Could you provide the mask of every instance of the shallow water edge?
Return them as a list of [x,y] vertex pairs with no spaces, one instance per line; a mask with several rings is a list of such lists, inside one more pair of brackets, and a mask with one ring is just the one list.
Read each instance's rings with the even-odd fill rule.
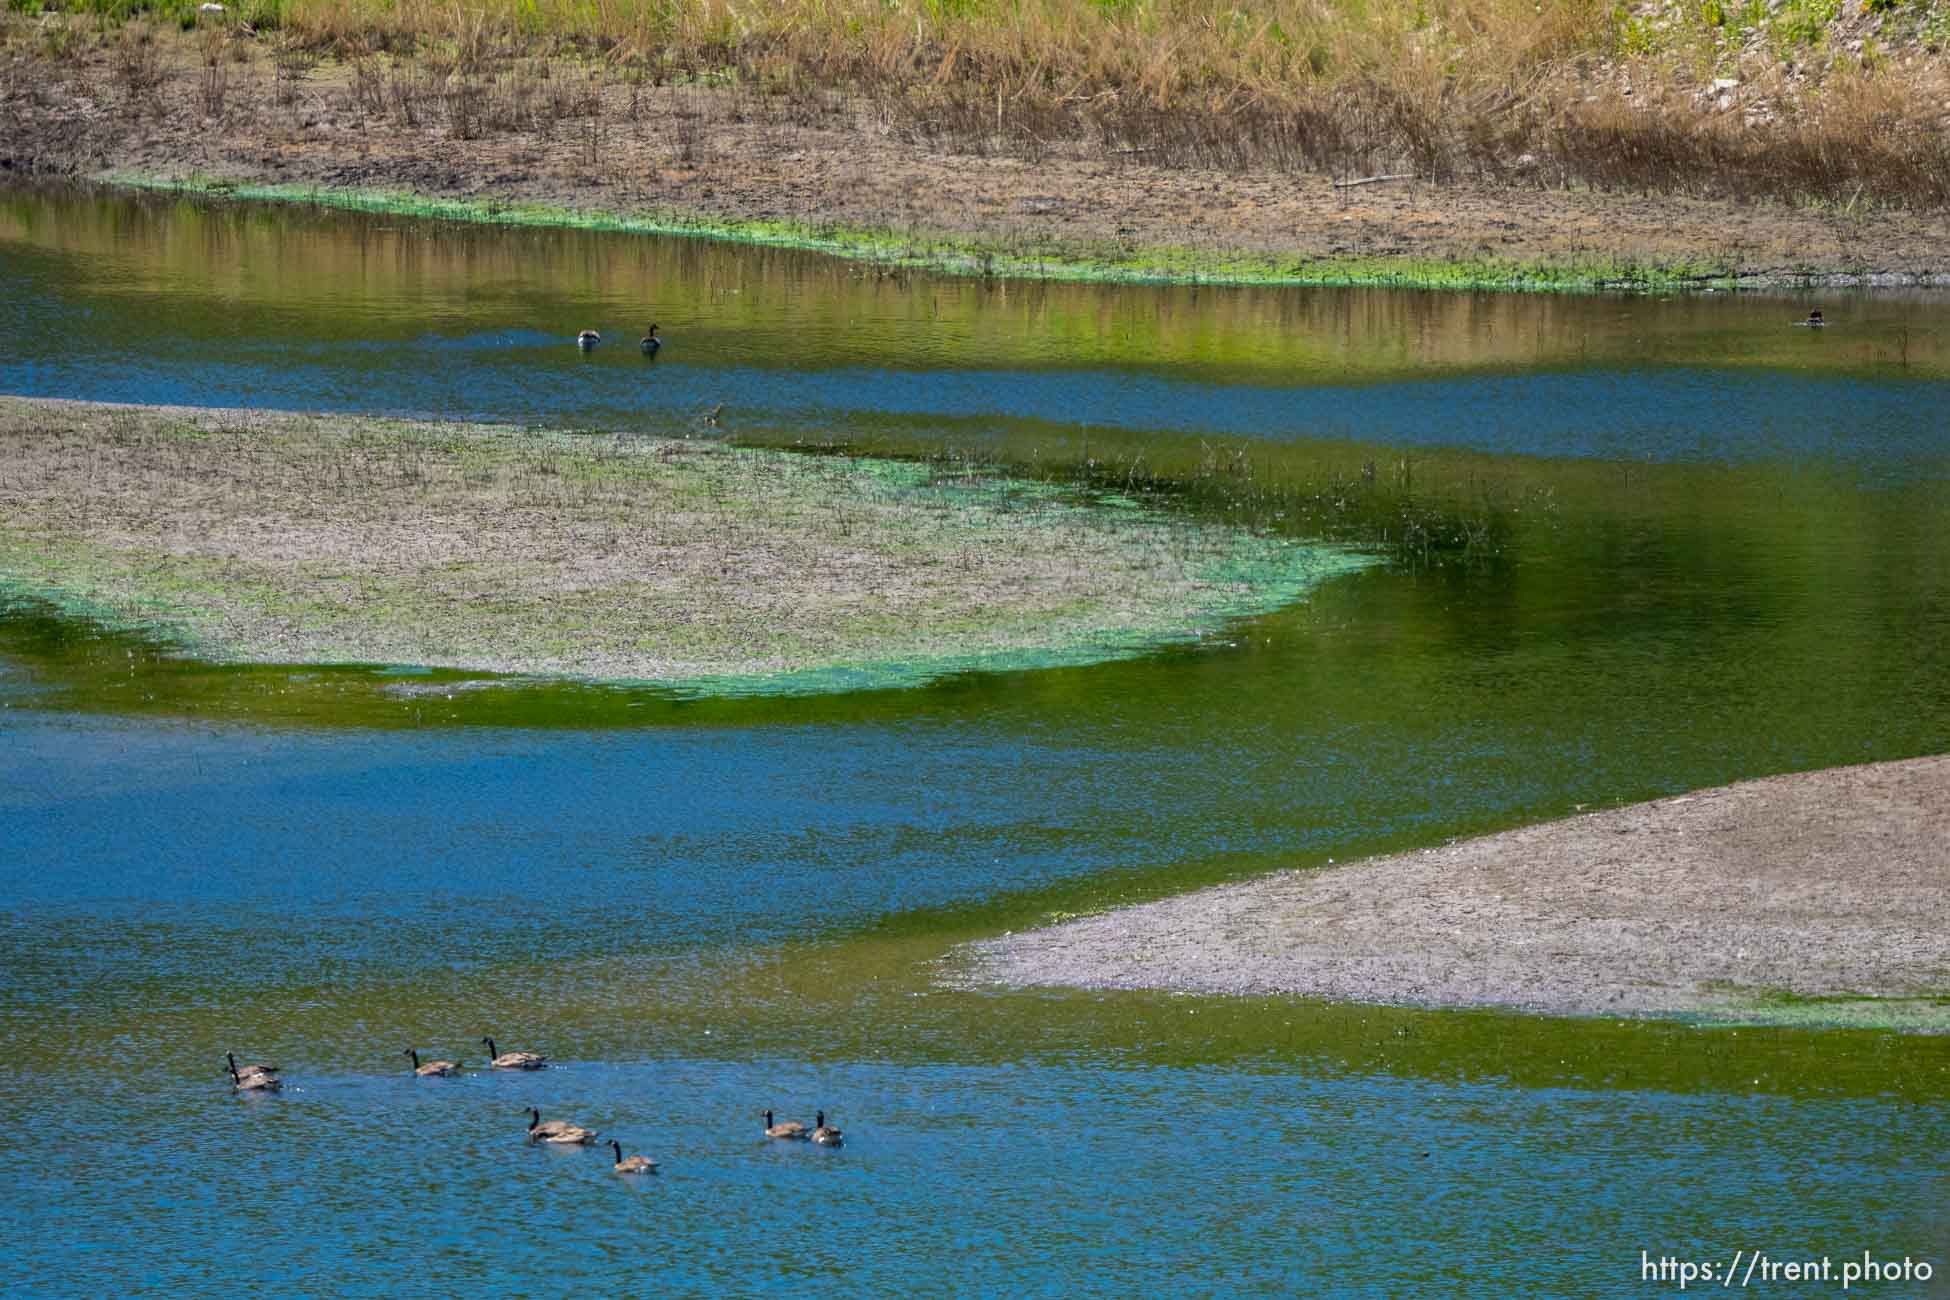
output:
[[1845,272],[1742,274],[1712,257],[1666,261],[1637,261],[1606,257],[1547,259],[1384,257],[1305,257],[1047,240],[972,239],[943,232],[855,226],[838,222],[725,219],[664,210],[641,213],[442,198],[399,191],[243,182],[201,175],[177,177],[109,170],[89,179],[112,189],[172,193],[256,203],[289,203],[420,218],[517,227],[566,227],[630,234],[692,237],[755,246],[786,248],[831,255],[884,271],[924,271],[936,275],[1127,284],[1292,287],[1374,287],[1537,292],[1665,292],[1695,290],[1950,286],[1950,277],[1881,277]]

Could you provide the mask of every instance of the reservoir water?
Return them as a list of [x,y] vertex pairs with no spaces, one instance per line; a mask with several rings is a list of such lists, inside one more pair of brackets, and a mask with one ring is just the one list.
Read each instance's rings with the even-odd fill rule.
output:
[[[1276,868],[1315,865],[1762,774],[1942,752],[1950,735],[1950,304],[1901,296],[1623,298],[1033,284],[886,275],[809,255],[599,234],[438,226],[363,215],[77,193],[0,198],[0,393],[122,401],[365,411],[706,435],[814,449],[960,457],[1370,547],[1385,561],[1210,643],[1092,667],[963,676],[918,689],[759,699],[694,699],[581,683],[491,684],[365,665],[209,665],[18,602],[0,620],[0,1064],[12,1121],[0,1157],[12,1290],[36,1296],[254,1286],[305,1294],[394,1295],[505,1285],[533,1295],[655,1286],[671,1294],[1649,1294],[1640,1252],[1724,1263],[1735,1251],[1925,1257],[1950,1270],[1950,1038],[1859,1030],[1565,1020],[1248,999],[951,991],[937,963],[959,940]],[[631,1184],[596,1151],[535,1150],[523,1138],[530,1104],[658,1156],[663,1173]],[[404,1049],[480,1063],[486,1034],[553,1058],[547,1072],[413,1079]],[[841,1150],[763,1141],[764,1109],[844,1127]],[[224,1051],[285,1067],[284,1094],[233,1097]],[[633,339],[654,318],[668,343],[647,363]],[[584,326],[622,345],[576,351]],[[1793,328],[1816,300],[1832,325]]]

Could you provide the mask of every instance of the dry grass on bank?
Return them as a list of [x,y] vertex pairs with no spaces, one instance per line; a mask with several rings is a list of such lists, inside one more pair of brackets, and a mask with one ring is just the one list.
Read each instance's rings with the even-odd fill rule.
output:
[[[206,111],[221,107],[230,42],[249,42],[277,63],[281,83],[299,84],[323,57],[346,62],[349,94],[406,127],[437,123],[459,134],[542,131],[603,113],[612,85],[709,84],[745,95],[742,111],[797,122],[867,108],[890,128],[930,147],[1031,156],[1075,146],[1163,165],[1357,174],[1401,169],[1424,177],[1735,197],[1937,206],[1950,200],[1950,79],[1938,54],[1950,32],[1950,0],[1643,0],[1636,6],[1592,0],[1286,0],[1251,7],[1211,0],[792,0],[768,4],[721,0],[526,0],[476,7],[433,0],[246,0],[196,36],[202,69],[196,92]],[[135,100],[153,91],[158,69],[145,31],[114,27],[129,0],[95,0],[105,7],[99,39],[116,43],[118,73]],[[76,24],[43,17],[13,39],[58,59]],[[196,24],[193,4],[166,0],[148,12]]]

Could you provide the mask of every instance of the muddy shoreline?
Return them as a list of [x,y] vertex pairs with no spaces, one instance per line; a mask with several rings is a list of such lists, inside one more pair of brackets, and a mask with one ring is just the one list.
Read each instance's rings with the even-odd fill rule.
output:
[[1314,870],[1292,871],[969,944],[950,958],[951,980],[961,985],[1165,990],[1203,994],[1294,994],[1331,1000],[1441,1007],[1494,1007],[1549,1014],[1690,1017],[1784,1023],[1848,1023],[1950,1033],[1950,755],[1773,777],[1546,823],[1446,846]]
[[99,51],[18,74],[0,123],[0,180],[119,177],[407,194],[483,207],[528,206],[693,224],[723,236],[845,229],[865,256],[901,244],[923,265],[1013,258],[1008,273],[1069,275],[1109,266],[1128,278],[1573,288],[1718,286],[1772,288],[1950,285],[1950,212],[1855,211],[1400,179],[1350,187],[1324,175],[1161,168],[1086,141],[1054,141],[1034,160],[1002,151],[954,152],[905,137],[863,105],[835,98],[818,111],[697,85],[595,88],[596,112],[547,132],[467,134],[438,114],[408,124],[363,108],[349,68],[326,62],[293,86],[260,55],[225,65],[221,104],[194,91],[199,73],[188,43],[164,41],[160,87],[139,100],[118,86],[108,53]]

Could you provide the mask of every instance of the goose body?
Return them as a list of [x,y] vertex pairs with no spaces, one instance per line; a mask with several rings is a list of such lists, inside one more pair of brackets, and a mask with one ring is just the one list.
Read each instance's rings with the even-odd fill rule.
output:
[[282,1081],[273,1074],[263,1073],[244,1074],[232,1069],[233,1089],[240,1092],[272,1092],[281,1091]]
[[655,1160],[645,1155],[623,1156],[620,1142],[612,1140],[610,1144],[616,1157],[614,1168],[615,1172],[627,1174],[656,1173],[658,1166]]
[[276,1076],[281,1069],[276,1065],[256,1063],[239,1065],[236,1061],[233,1053],[225,1053],[229,1072],[236,1076],[265,1075]]
[[584,350],[592,349],[602,341],[599,333],[592,329],[586,329],[579,332],[576,339],[578,347]]
[[491,1037],[481,1040],[488,1049],[492,1068],[530,1070],[544,1068],[547,1060],[543,1055],[531,1052],[517,1051],[504,1054],[499,1054]]
[[1807,317],[1803,320],[1795,323],[1809,328],[1825,328],[1825,321],[1821,310],[1817,309],[1810,311]]
[[769,1109],[764,1112],[765,1128],[765,1136],[772,1139],[795,1140],[804,1140],[810,1136],[806,1126],[799,1121],[774,1122],[774,1113]]
[[419,1077],[445,1077],[458,1074],[461,1069],[459,1063],[441,1060],[427,1062],[423,1064],[418,1057],[417,1049],[408,1049],[406,1054],[412,1058],[414,1073]]
[[539,1141],[557,1144],[573,1144],[586,1145],[594,1142],[599,1132],[558,1120],[542,1121],[538,1109],[530,1108],[529,1113],[531,1120],[527,1131],[531,1141]]
[[835,1147],[844,1145],[842,1131],[836,1127],[827,1124],[823,1110],[816,1113],[815,1127],[811,1135],[811,1140],[817,1144]]
[[646,335],[640,340],[640,348],[645,356],[654,356],[662,345],[658,336],[658,326],[653,322],[648,328]]

